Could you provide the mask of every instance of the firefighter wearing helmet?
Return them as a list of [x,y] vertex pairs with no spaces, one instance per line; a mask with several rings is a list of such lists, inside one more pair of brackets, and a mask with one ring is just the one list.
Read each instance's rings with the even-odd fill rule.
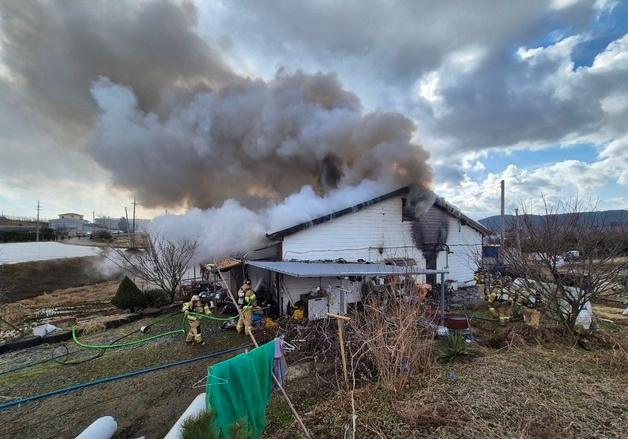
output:
[[253,305],[256,298],[255,293],[251,287],[251,281],[247,279],[238,291],[238,304],[242,311],[237,324],[236,328],[239,333],[244,329],[246,335],[250,335],[252,328],[252,321]]
[[523,320],[525,324],[534,328],[538,328],[540,324],[540,319],[541,315],[540,308],[541,304],[539,295],[535,292],[527,292],[527,296],[522,298],[523,312]]
[[503,276],[500,281],[498,293],[494,300],[494,306],[496,310],[500,325],[505,326],[510,321],[512,314],[512,306],[514,302],[512,295],[510,291],[512,282],[510,276]]
[[480,297],[486,298],[485,283],[484,273],[480,270],[479,270],[475,272],[474,277],[475,284],[479,294],[482,296]]
[[204,344],[200,326],[200,317],[194,314],[200,314],[211,315],[211,311],[208,305],[208,295],[206,292],[202,292],[198,295],[193,295],[190,301],[183,304],[183,311],[189,326],[189,330],[186,336],[186,343],[196,342],[198,344]]

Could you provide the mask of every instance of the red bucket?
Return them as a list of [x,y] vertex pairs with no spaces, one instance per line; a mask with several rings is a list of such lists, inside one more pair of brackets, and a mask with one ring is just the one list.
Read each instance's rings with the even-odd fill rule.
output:
[[466,315],[462,314],[449,314],[445,316],[445,324],[447,328],[451,329],[464,330],[469,328],[468,321]]

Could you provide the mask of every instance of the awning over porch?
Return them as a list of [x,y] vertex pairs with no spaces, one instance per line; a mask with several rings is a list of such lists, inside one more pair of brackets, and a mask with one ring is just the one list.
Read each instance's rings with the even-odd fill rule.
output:
[[314,262],[296,262],[274,261],[247,261],[246,264],[255,267],[299,278],[337,277],[344,276],[376,276],[399,275],[425,275],[449,273],[445,270],[424,269],[414,266],[397,266],[378,263],[336,263]]

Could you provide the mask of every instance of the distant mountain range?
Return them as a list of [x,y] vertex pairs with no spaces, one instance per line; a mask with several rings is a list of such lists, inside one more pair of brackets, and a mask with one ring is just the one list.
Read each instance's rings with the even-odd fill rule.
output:
[[[603,222],[610,225],[628,225],[628,210],[606,210],[608,211],[590,212],[581,212],[582,221],[587,222],[595,221],[596,222]],[[479,220],[479,222],[490,230],[499,230],[501,226],[500,215],[495,215]],[[504,215],[506,229],[513,228],[515,223],[515,215]],[[535,226],[540,224],[545,215],[525,215]],[[558,220],[568,217],[568,214],[557,214]],[[520,215],[520,225],[524,220],[524,215]]]

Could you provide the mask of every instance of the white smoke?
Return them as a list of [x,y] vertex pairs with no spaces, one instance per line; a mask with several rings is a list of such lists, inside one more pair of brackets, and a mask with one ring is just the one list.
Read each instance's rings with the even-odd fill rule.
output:
[[173,240],[196,241],[200,244],[196,262],[210,262],[226,256],[242,255],[251,250],[264,246],[268,241],[265,235],[330,213],[368,200],[384,193],[391,188],[370,180],[366,180],[355,186],[348,186],[332,191],[324,196],[318,196],[311,186],[303,186],[300,191],[287,197],[280,204],[272,204],[262,210],[256,211],[245,207],[235,200],[227,200],[221,206],[204,210],[194,208],[181,215],[166,215],[156,218],[151,224],[151,233]]
[[[198,12],[193,2],[174,0],[140,1],[126,0],[81,2],[3,0],[0,4],[0,16],[8,18],[3,21],[2,38],[9,71],[38,109],[56,120],[67,138],[90,138],[84,150],[111,176],[112,185],[130,191],[145,208],[190,208],[186,215],[158,217],[153,226],[153,233],[162,233],[166,238],[199,240],[202,248],[201,259],[210,260],[224,255],[243,253],[264,243],[265,234],[354,204],[408,183],[429,187],[432,175],[426,150],[414,140],[415,122],[398,112],[364,111],[359,97],[342,86],[335,73],[278,71],[273,78],[265,80],[239,76],[223,58],[224,47],[204,37],[198,25]],[[77,125],[80,136],[74,136],[71,127]]]

